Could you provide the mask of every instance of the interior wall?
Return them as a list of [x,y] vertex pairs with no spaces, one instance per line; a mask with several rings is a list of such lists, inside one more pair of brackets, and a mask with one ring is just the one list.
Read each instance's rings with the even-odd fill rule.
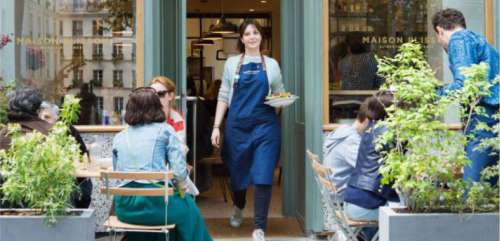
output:
[[[281,50],[280,40],[281,42],[280,13],[280,0],[269,0],[265,5],[261,4],[257,1],[239,0],[234,0],[230,1],[223,1],[223,14],[237,13],[244,14],[267,13],[271,13],[272,39],[272,58],[273,56],[279,63],[281,59]],[[210,46],[204,46],[203,53],[205,59],[204,66],[209,67],[213,67],[213,74],[212,79],[221,79],[222,77],[225,60],[217,60],[216,57],[218,49],[229,49],[236,48],[237,39],[225,39],[214,41],[216,45]],[[208,2],[197,0],[187,0],[187,9],[188,13],[198,14],[203,13],[219,13],[221,10],[219,4],[208,4]],[[190,37],[190,33],[199,33],[198,25],[192,21],[199,21],[188,19],[187,24],[187,36]],[[187,49],[187,56],[191,56],[191,47],[188,40]],[[250,8],[254,9],[254,12],[248,12]]]

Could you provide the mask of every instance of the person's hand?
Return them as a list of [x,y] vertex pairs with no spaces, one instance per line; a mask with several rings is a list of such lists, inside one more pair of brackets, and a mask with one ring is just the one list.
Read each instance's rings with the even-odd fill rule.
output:
[[220,146],[220,129],[217,127],[215,127],[212,132],[211,139],[212,145],[217,148],[221,147]]

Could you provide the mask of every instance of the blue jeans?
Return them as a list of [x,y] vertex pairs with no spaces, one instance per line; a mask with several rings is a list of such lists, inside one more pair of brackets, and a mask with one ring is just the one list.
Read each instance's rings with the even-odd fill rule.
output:
[[[265,230],[267,225],[267,220],[272,191],[272,185],[254,185],[254,225],[255,229],[260,229]],[[246,189],[233,192],[233,199],[234,205],[240,209],[244,209],[246,202]]]
[[[346,202],[344,202],[344,211],[345,213],[350,219],[362,221],[378,221],[379,215],[379,209],[369,209],[358,206],[357,205]],[[378,230],[378,227],[368,227],[362,229],[362,232],[367,241],[371,240]]]
[[[471,120],[465,134],[471,134],[472,137],[465,148],[466,155],[471,162],[471,164],[464,167],[464,179],[476,182],[480,180],[481,172],[484,168],[494,165],[498,162],[498,153],[491,148],[488,148],[484,150],[476,150],[482,140],[489,138],[495,137],[495,133],[484,130],[474,130],[480,121],[486,124],[490,127],[493,127],[498,121],[493,118],[493,116],[498,109],[498,106],[481,105],[485,110],[485,115],[478,115],[475,113],[472,115]],[[489,180],[492,184],[496,184],[496,180]]]

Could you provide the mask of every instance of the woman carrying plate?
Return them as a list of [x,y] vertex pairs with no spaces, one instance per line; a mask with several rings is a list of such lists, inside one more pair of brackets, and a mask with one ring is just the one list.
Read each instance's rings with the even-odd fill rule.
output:
[[262,28],[255,20],[246,20],[240,26],[239,31],[240,39],[238,46],[241,54],[229,58],[225,64],[222,83],[219,93],[214,126],[211,139],[214,146],[219,148],[220,142],[220,126],[227,109],[229,108],[224,131],[224,141],[222,151],[222,157],[230,172],[234,206],[234,212],[230,219],[230,226],[239,227],[242,222],[242,210],[245,206],[246,198],[246,190],[249,185],[253,185],[255,192],[255,212],[253,240],[264,240],[264,231],[266,227],[272,187],[273,173],[280,155],[281,136],[280,121],[277,114],[279,110],[263,103],[267,95],[284,92],[280,68],[276,60],[261,54]]

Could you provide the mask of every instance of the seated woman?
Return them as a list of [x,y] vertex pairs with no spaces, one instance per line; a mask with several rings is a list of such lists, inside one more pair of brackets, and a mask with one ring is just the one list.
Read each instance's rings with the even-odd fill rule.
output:
[[[383,126],[376,126],[377,122],[384,119],[387,115],[385,108],[389,107],[392,103],[392,94],[383,93],[369,98],[367,105],[367,117],[369,121],[368,127],[362,136],[358,153],[356,166],[353,171],[344,195],[344,208],[346,215],[350,218],[355,220],[372,221],[378,221],[378,217],[379,207],[386,205],[388,201],[398,202],[398,196],[393,188],[380,185],[381,176],[379,173],[379,166],[380,152],[375,149],[375,140],[387,129]],[[366,230],[365,234],[370,240],[376,230]]]
[[160,98],[162,105],[162,109],[165,115],[167,123],[172,126],[179,137],[186,144],[185,122],[182,114],[174,108],[176,93],[175,91],[176,89],[175,83],[170,79],[164,76],[158,76],[153,78],[150,82],[151,86],[157,93]]
[[[176,135],[174,129],[165,122],[165,117],[160,100],[154,89],[149,87],[145,87],[134,90],[130,95],[126,107],[125,122],[130,126],[116,135],[113,141],[113,170],[118,171],[167,171],[167,163],[174,174],[174,180],[177,184],[177,188],[185,189],[188,172],[183,149],[183,144]],[[173,196],[169,196],[167,223],[176,225],[175,230],[170,235],[170,240],[189,241],[211,241],[212,239],[208,233],[203,219],[192,197],[188,195],[181,197],[177,191]],[[165,205],[163,197],[115,196],[115,212],[120,221],[133,224],[154,225],[163,225],[165,221]],[[137,240],[145,241],[154,240],[164,240],[164,234],[138,233],[127,233],[128,241]],[[136,188],[144,188],[157,186],[157,183],[134,182],[125,182],[121,184],[127,187]]]

